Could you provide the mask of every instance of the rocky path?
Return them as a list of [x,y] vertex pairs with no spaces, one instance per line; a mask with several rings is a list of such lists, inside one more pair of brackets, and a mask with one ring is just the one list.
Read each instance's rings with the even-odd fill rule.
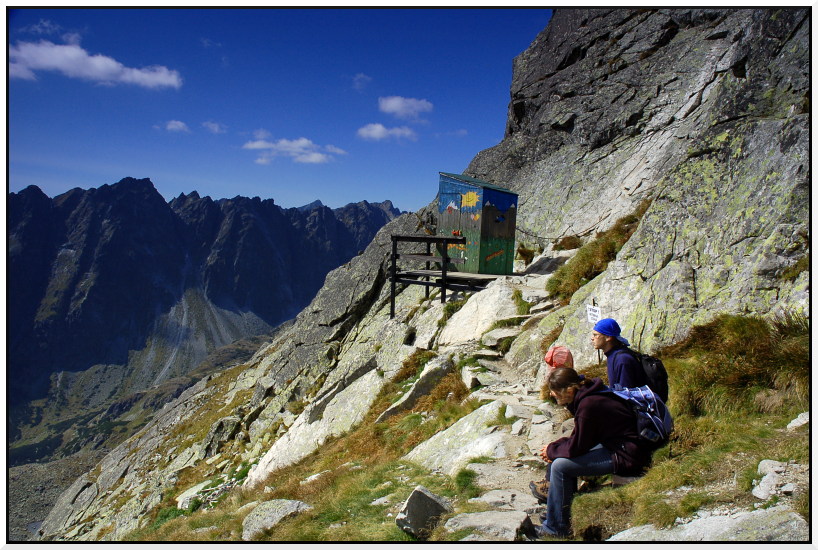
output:
[[[485,491],[469,502],[484,504],[488,511],[455,515],[445,523],[446,531],[470,528],[474,532],[462,541],[508,541],[534,538],[533,528],[540,523],[546,507],[530,494],[529,482],[544,478],[544,462],[534,454],[542,447],[570,430],[569,416],[563,408],[540,400],[534,372],[521,372],[498,356],[481,360],[478,374],[470,374],[464,369],[464,382],[471,376],[479,376],[485,385],[472,394],[478,399],[503,404],[497,408],[507,420],[485,430],[476,441],[499,435],[502,442],[494,447],[487,462],[480,460],[463,465],[467,469],[476,473],[475,483]],[[649,525],[635,527],[613,536],[610,540],[649,541],[710,541],[714,540],[775,541],[807,541],[809,526],[790,506],[793,493],[808,491],[809,466],[765,460],[759,466],[759,472],[767,475],[752,492],[760,500],[753,511],[744,506],[721,505],[700,510],[688,518],[678,519],[674,527],[662,529]],[[790,431],[809,421],[809,414],[805,413],[791,423]],[[774,497],[778,505],[769,507],[763,503]],[[491,356],[491,352],[473,351]]]
[[[479,360],[480,367],[471,370],[484,371],[469,375],[469,368],[464,369],[463,376],[468,385],[469,376],[477,376],[484,385],[472,394],[479,400],[503,403],[505,422],[491,427],[488,431],[502,434],[503,440],[489,461],[478,461],[467,464],[465,468],[476,473],[475,484],[486,491],[470,501],[488,506],[489,512],[459,515],[447,521],[447,530],[469,527],[475,531],[467,540],[482,541],[513,540],[520,537],[533,537],[533,527],[541,522],[540,515],[545,513],[545,508],[529,491],[529,482],[544,478],[545,463],[534,454],[560,434],[560,420],[567,417],[560,409],[539,399],[539,391],[535,386],[536,372],[521,372],[500,357],[484,350],[471,350],[477,355],[489,356]],[[441,348],[440,353],[445,354],[446,350]]]

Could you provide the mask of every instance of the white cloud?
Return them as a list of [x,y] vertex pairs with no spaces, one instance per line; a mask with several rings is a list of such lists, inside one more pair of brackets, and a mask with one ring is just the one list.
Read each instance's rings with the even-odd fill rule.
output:
[[305,152],[301,154],[295,155],[293,158],[294,161],[299,163],[318,164],[326,163],[330,161],[332,157],[326,154],[315,151],[311,151],[309,152]]
[[202,122],[202,126],[210,132],[214,134],[220,134],[226,132],[226,126],[220,123],[211,121]]
[[[308,164],[320,164],[327,163],[333,160],[335,155],[347,154],[344,150],[332,145],[321,146],[306,138],[302,137],[294,140],[282,139],[275,141],[260,139],[249,141],[243,145],[244,149],[261,151],[255,162],[266,166],[274,157],[290,157],[294,162]],[[255,136],[270,135],[265,131],[255,131]]]
[[189,127],[182,121],[174,120],[166,122],[165,129],[170,132],[184,132],[189,133],[190,131]]
[[38,42],[21,42],[9,48],[9,77],[36,80],[36,71],[57,71],[70,78],[77,78],[107,84],[126,83],[148,88],[158,88],[169,87],[179,89],[183,82],[178,72],[163,66],[151,66],[137,69],[128,67],[110,57],[98,54],[92,56],[76,42],[79,36],[75,35],[73,41],[67,44],[55,44],[46,40]]
[[62,29],[61,25],[56,24],[49,20],[42,19],[37,23],[21,28],[20,31],[34,34],[45,35],[58,34]]
[[259,140],[263,140],[268,138],[271,137],[271,133],[265,129],[258,129],[253,131],[253,135],[255,139]]
[[261,149],[270,149],[275,147],[274,143],[264,140],[255,140],[245,143],[243,146],[244,149],[256,150]]
[[199,39],[202,46],[203,47],[207,49],[208,48],[221,48],[222,44],[213,40],[204,37]]
[[391,138],[399,139],[403,138],[413,140],[417,140],[417,135],[412,129],[405,126],[399,127],[388,128],[379,123],[371,123],[358,129],[357,135],[364,139],[374,141],[379,141]]
[[367,75],[363,73],[357,73],[353,78],[353,88],[360,91],[364,89],[373,79]]
[[399,96],[391,96],[387,97],[379,97],[379,111],[390,114],[402,119],[417,119],[421,113],[433,111],[433,104],[425,99],[406,98]]

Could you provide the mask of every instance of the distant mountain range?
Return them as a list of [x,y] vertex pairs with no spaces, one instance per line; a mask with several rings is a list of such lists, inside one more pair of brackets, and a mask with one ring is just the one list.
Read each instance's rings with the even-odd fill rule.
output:
[[266,333],[304,308],[323,284],[325,275],[362,251],[381,227],[401,213],[388,201],[377,203],[359,202],[332,210],[318,201],[300,208],[280,208],[273,200],[239,197],[217,200],[191,193],[166,202],[149,179],[125,178],[117,183],[87,190],[75,189],[51,199],[35,186],[8,195],[8,387],[11,409],[18,412],[35,399],[75,401],[78,408],[96,406],[188,372],[216,348],[246,337]]

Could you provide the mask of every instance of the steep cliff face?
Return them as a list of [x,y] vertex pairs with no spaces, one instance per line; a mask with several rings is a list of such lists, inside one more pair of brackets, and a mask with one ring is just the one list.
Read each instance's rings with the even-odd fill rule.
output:
[[[9,195],[9,316],[9,380],[14,432],[23,425],[35,425],[43,409],[62,408],[62,414],[86,414],[96,407],[187,374],[213,350],[245,337],[265,333],[303,308],[321,287],[326,273],[355,256],[382,225],[400,213],[389,204],[357,203],[334,211],[324,206],[305,209],[281,209],[271,200],[236,198],[215,201],[197,194],[182,195],[167,203],[148,180],[127,179],[87,191],[76,189],[50,200],[36,186]],[[32,408],[25,405],[41,398]]]
[[708,320],[717,312],[764,314],[777,308],[807,307],[808,273],[792,284],[780,278],[784,270],[809,253],[808,212],[809,166],[809,12],[802,9],[738,10],[598,10],[557,10],[549,27],[515,61],[506,137],[498,146],[478,154],[467,170],[471,175],[509,186],[520,193],[519,238],[549,247],[559,237],[578,235],[588,240],[634,209],[643,198],[653,201],[633,238],[606,272],[575,297],[576,313],[565,318],[563,341],[588,361],[594,360],[586,341],[587,323],[583,304],[595,299],[605,315],[617,318],[634,344],[646,350],[681,339],[691,324]]
[[[647,199],[652,202],[635,233],[605,272],[582,287],[568,305],[547,304],[504,356],[511,367],[531,375],[541,363],[540,343],[557,325],[564,325],[559,342],[571,347],[579,369],[597,360],[589,345],[585,305],[595,298],[605,314],[618,318],[628,338],[643,349],[678,340],[694,324],[724,313],[769,313],[788,308],[805,310],[809,297],[809,271],[792,280],[781,276],[784,270],[809,254],[808,220],[809,132],[806,98],[809,92],[809,10],[625,10],[557,10],[549,26],[515,62],[506,138],[495,147],[477,154],[466,173],[519,192],[518,241],[543,245],[548,260],[555,239],[578,234],[586,242]],[[441,353],[459,353],[455,342],[442,351],[442,304],[425,302],[417,286],[399,292],[396,317],[390,320],[387,269],[389,234],[419,233],[429,211],[400,217],[386,225],[362,254],[327,276],[324,286],[287,331],[244,364],[193,387],[64,494],[43,525],[43,536],[61,539],[119,539],[134,527],[145,526],[167,492],[177,494],[197,482],[254,463],[248,479],[258,485],[269,471],[296,462],[356,423],[370,407],[374,395],[397,373],[403,359],[416,350],[441,348]],[[506,289],[503,305],[513,308],[512,289]]]

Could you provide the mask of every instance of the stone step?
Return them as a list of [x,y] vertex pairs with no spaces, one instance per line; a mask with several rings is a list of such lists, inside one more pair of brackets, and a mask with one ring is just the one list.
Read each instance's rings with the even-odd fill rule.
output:
[[521,333],[523,327],[517,326],[510,326],[508,327],[503,327],[492,330],[484,334],[481,339],[481,342],[488,347],[493,347],[498,345],[500,341],[506,338],[515,337]]

